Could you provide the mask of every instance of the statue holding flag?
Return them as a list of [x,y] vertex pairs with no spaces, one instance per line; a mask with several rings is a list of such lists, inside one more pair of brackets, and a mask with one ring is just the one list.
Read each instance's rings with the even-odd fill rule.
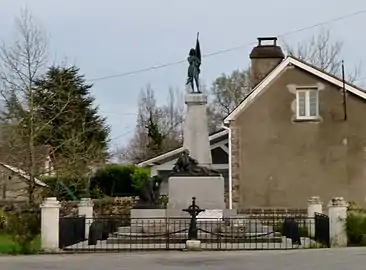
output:
[[196,46],[195,50],[192,48],[189,53],[189,55],[187,59],[189,63],[188,74],[187,82],[186,85],[190,85],[192,93],[196,92],[195,91],[194,88],[194,84],[195,82],[196,86],[197,93],[201,93],[199,86],[199,79],[201,60],[201,55],[200,46],[198,38],[199,37],[199,33],[197,33]]

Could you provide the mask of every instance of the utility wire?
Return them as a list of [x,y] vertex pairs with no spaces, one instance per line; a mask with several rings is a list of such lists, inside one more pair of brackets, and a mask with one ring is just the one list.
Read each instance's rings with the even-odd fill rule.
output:
[[135,130],[133,129],[130,130],[117,136],[110,139],[110,141],[113,141],[123,137],[133,132]]
[[[182,60],[167,63],[153,66],[123,73],[121,73],[87,80],[92,82],[110,79],[119,77],[123,77],[131,75],[145,72],[163,68],[180,64],[186,62],[186,59]],[[338,21],[346,19],[365,13],[366,9],[363,9],[358,11],[341,16],[328,20],[321,22],[308,26],[292,30],[281,34],[276,37],[282,37],[301,32],[315,28],[332,23]],[[252,42],[233,47],[217,51],[212,53],[206,54],[201,57],[205,58],[210,57],[238,50],[249,46],[257,44]]]

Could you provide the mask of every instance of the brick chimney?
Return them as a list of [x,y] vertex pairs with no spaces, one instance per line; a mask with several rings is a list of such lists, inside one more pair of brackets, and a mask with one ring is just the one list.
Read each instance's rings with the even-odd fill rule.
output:
[[257,46],[253,48],[252,52],[250,53],[251,65],[251,78],[252,86],[254,87],[264,79],[284,58],[284,54],[280,46],[277,46],[277,37],[259,37]]

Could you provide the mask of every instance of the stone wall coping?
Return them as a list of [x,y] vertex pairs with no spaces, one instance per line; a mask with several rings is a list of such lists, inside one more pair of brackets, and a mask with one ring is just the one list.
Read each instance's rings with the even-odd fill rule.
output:
[[48,197],[50,198],[46,198],[43,203],[42,203],[40,207],[43,208],[60,208],[61,206],[60,202],[58,201],[56,197]]
[[331,199],[329,203],[328,202],[328,207],[348,207],[349,204],[346,201],[343,197],[336,197],[332,199]]
[[319,196],[313,196],[308,199],[308,203],[309,205],[316,204],[323,204]]

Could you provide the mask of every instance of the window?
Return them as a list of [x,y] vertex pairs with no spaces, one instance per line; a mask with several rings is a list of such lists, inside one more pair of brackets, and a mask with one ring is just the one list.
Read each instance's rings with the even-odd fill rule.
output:
[[302,120],[309,120],[318,119],[319,115],[319,102],[318,89],[297,89],[296,93],[297,109],[297,119]]

